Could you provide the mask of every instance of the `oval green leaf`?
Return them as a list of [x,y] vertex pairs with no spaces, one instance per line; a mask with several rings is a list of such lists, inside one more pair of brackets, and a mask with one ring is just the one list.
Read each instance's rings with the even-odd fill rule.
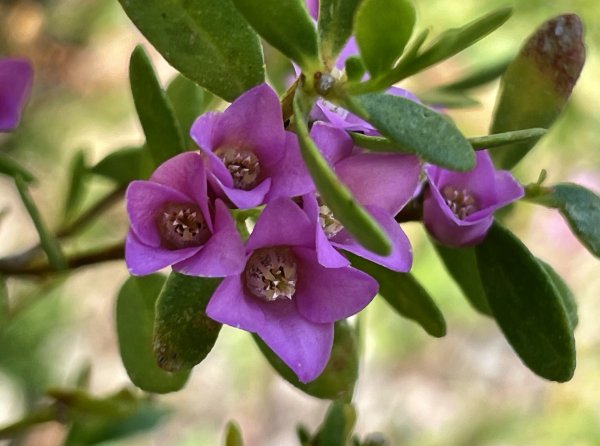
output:
[[229,421],[226,426],[225,431],[226,435],[225,436],[225,446],[244,446],[243,438],[239,426],[234,421]]
[[320,67],[317,37],[317,32],[312,20],[309,15],[303,0],[232,0],[236,7],[255,30],[269,43],[298,64],[304,71],[313,72]]
[[550,277],[558,292],[566,311],[573,329],[577,327],[579,321],[577,304],[573,293],[562,277],[546,262],[538,258],[538,260]]
[[368,249],[381,255],[389,255],[391,248],[391,242],[383,230],[364,208],[355,200],[351,193],[339,180],[326,160],[310,137],[305,117],[300,102],[300,95],[297,91],[293,103],[297,133],[303,158],[307,168],[311,175],[319,193],[336,217],[358,242]]
[[72,158],[69,170],[70,174],[69,184],[64,205],[63,219],[69,219],[81,204],[84,197],[88,170],[87,169],[85,154],[84,150],[78,150]]
[[334,401],[329,407],[324,420],[315,436],[315,444],[321,446],[334,446],[347,445],[356,421],[356,411],[352,404],[339,401]]
[[415,10],[411,0],[364,0],[356,12],[355,25],[355,32],[357,43],[360,49],[360,53],[366,67],[374,78],[390,70],[403,51],[412,33],[416,18]]
[[128,147],[117,150],[109,154],[89,170],[93,173],[115,181],[118,185],[125,186],[130,182],[137,179],[145,179],[149,177],[153,169],[154,164],[149,153],[144,146],[140,147]]
[[173,271],[168,278],[158,298],[156,305],[156,315],[154,329],[154,354],[157,363],[162,369],[173,372],[190,369],[203,360],[214,346],[221,328],[220,324],[206,316],[205,309],[209,299],[222,279],[187,276]]
[[561,298],[551,278],[544,268],[522,243],[506,229],[495,222],[484,241],[475,248],[478,266],[488,303],[497,322],[509,342],[526,366],[541,377],[554,381],[563,382],[570,380],[574,373],[576,362],[575,342],[572,327]]
[[[507,68],[502,78],[490,132],[495,133],[536,127],[549,128],[560,114],[569,98],[585,62],[585,49],[583,41],[583,31],[580,19],[574,13],[557,17],[544,23],[526,42],[518,55]],[[514,144],[492,154],[495,164],[501,169],[511,169],[536,145],[537,139]]]
[[356,335],[352,327],[345,321],[340,321],[335,323],[333,348],[328,362],[322,374],[314,380],[306,384],[299,381],[294,372],[254,333],[253,338],[264,356],[281,377],[306,394],[322,399],[343,399],[350,400],[354,390],[355,383],[358,378],[358,348]]
[[573,232],[584,246],[595,256],[600,258],[600,197],[588,189],[576,184],[568,183],[563,183],[555,186],[548,191],[548,193],[532,198],[533,201],[540,203],[546,206],[558,209],[561,214],[566,220]]
[[446,117],[424,106],[402,97],[385,94],[374,93],[354,97],[350,100],[346,100],[346,105],[351,111],[372,124],[385,136],[400,146],[405,153],[412,153],[431,163],[453,170],[465,171],[475,167],[475,155],[471,145],[454,124]]
[[146,138],[146,146],[149,151],[156,167],[168,159],[185,150],[183,137],[170,102],[159,83],[150,60],[143,47],[137,46],[131,55],[129,72],[132,93],[137,113]]
[[336,57],[352,34],[356,10],[363,0],[320,0],[318,25],[321,53],[324,60],[330,62],[332,66]]
[[122,360],[128,375],[134,384],[145,391],[156,393],[165,393],[180,390],[185,384],[189,375],[189,370],[177,373],[170,373],[158,367],[154,358],[153,349],[153,331],[155,315],[155,303],[165,281],[164,276],[157,274],[141,277],[131,277],[124,283],[117,297],[116,320],[119,345]]
[[474,248],[452,248],[444,246],[432,240],[432,244],[443,263],[448,273],[453,279],[473,308],[483,315],[492,316],[480,278]]
[[205,88],[226,100],[231,101],[253,86],[264,82],[264,71],[261,45],[258,37],[235,8],[230,0],[120,0],[121,5],[129,17],[151,43],[175,69]]
[[387,302],[393,308],[401,315],[418,323],[430,335],[436,337],[442,337],[446,335],[446,322],[441,312],[431,297],[418,281],[409,273],[401,273],[393,271],[354,255],[348,254],[353,266],[365,272],[378,281],[379,285],[379,293]]

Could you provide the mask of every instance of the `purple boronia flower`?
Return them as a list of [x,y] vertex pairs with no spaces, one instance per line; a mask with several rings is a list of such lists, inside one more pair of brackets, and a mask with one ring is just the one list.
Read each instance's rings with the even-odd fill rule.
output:
[[493,213],[498,209],[524,196],[524,189],[507,170],[496,171],[487,151],[477,151],[476,156],[476,167],[468,172],[454,172],[431,165],[425,166],[425,172],[429,182],[429,186],[425,193],[423,208],[423,221],[428,230],[440,243],[453,247],[461,247],[474,245],[482,241],[493,222]]
[[281,107],[276,93],[265,83],[249,90],[238,98],[223,112],[209,112],[198,118],[192,126],[191,135],[207,158],[209,173],[208,179],[220,197],[226,199],[239,208],[251,208],[270,201],[278,197],[290,197],[304,194],[312,189],[312,181],[304,169],[296,135],[284,129]]
[[268,204],[259,218],[246,244],[245,267],[240,274],[224,278],[214,293],[207,307],[207,315],[217,321],[257,334],[296,374],[301,382],[308,382],[316,378],[326,366],[332,347],[334,322],[348,317],[362,310],[374,297],[378,288],[377,282],[362,271],[346,266],[335,268],[328,267],[320,262],[315,243],[315,225],[295,202],[288,198],[278,198]]
[[12,130],[19,124],[22,110],[31,90],[33,75],[33,70],[29,62],[23,59],[6,58],[0,60],[0,132],[7,132]]
[[126,191],[126,204],[131,226],[126,242],[125,259],[130,272],[135,275],[149,274],[172,264],[175,271],[190,275],[213,277],[219,277],[240,273],[244,267],[244,250],[241,238],[225,204],[219,198],[212,203],[208,202],[206,172],[203,159],[198,152],[188,152],[176,156],[159,166],[148,181],[132,181]]
[[311,130],[311,136],[342,182],[350,189],[354,196],[378,222],[386,232],[392,242],[392,250],[390,256],[382,256],[375,254],[361,246],[352,237],[335,218],[330,209],[316,197],[310,194],[303,196],[303,207],[309,218],[316,224],[316,244],[319,261],[324,265],[332,267],[348,266],[348,260],[335,250],[340,249],[351,252],[395,271],[409,272],[412,262],[412,254],[409,240],[396,221],[394,217],[414,195],[419,184],[420,164],[416,157],[408,155],[389,153],[366,153],[354,147],[352,140],[345,131],[327,123],[315,122]]

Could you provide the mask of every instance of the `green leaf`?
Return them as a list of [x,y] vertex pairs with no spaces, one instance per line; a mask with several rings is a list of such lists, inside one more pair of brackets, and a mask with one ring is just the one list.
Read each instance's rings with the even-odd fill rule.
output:
[[5,277],[0,276],[0,323],[3,327],[8,320],[10,313],[10,308],[9,295]]
[[196,147],[189,135],[190,130],[193,123],[199,116],[205,112],[214,99],[213,95],[192,81],[179,74],[169,83],[166,92],[173,106],[176,118],[185,136],[186,144],[186,148],[190,150]]
[[164,287],[159,296],[156,305],[156,315],[154,331],[154,355],[159,366],[165,370],[170,371],[189,370],[204,359],[213,347],[222,326],[205,315],[205,307],[221,279],[187,276],[173,271],[167,280]]
[[[495,133],[537,127],[550,128],[563,109],[570,96],[585,61],[585,52],[581,20],[575,15],[571,14],[557,17],[544,23],[525,43],[519,54],[508,67],[502,78],[490,132]],[[532,140],[512,145],[492,154],[495,164],[501,169],[509,169],[515,166],[533,147],[538,140]]]
[[436,337],[443,337],[446,333],[446,323],[440,310],[427,292],[415,278],[409,273],[401,273],[393,271],[354,255],[348,254],[353,266],[362,270],[378,281],[379,285],[379,293],[399,314],[416,322],[429,334]]
[[547,131],[546,129],[538,128],[534,128],[530,129],[520,130],[515,131],[493,134],[481,137],[477,137],[467,138],[475,150],[478,150],[492,148],[509,145],[514,143],[523,142],[534,140],[536,141],[544,135]]
[[261,45],[258,37],[235,8],[231,0],[120,0],[122,7],[135,25],[172,66],[188,78],[228,101],[232,101],[248,89],[264,81],[264,70]]
[[0,154],[0,174],[4,174],[13,177],[20,176],[27,183],[31,183],[36,181],[36,178],[30,172],[15,161],[1,153]]
[[86,164],[85,152],[80,150],[73,156],[70,167],[70,178],[69,185],[64,206],[64,218],[67,219],[73,215],[73,214],[81,204],[84,197],[85,187],[86,186],[85,182],[88,172]]
[[128,147],[120,149],[109,154],[89,170],[91,173],[105,177],[115,181],[118,185],[125,186],[130,182],[137,179],[147,179],[153,170],[153,162],[148,151],[143,147]]
[[356,421],[356,413],[352,404],[346,403],[339,401],[333,401],[327,412],[324,420],[315,437],[314,444],[320,446],[337,446],[346,445],[350,437]]
[[155,316],[155,304],[165,281],[164,276],[157,274],[141,277],[130,277],[123,285],[117,298],[116,319],[120,353],[126,370],[132,382],[137,386],[146,391],[156,393],[165,393],[179,390],[184,386],[189,376],[189,370],[177,373],[169,373],[159,367],[156,363],[153,352],[153,332]]
[[159,83],[151,63],[143,47],[137,45],[131,56],[129,69],[131,88],[138,116],[146,137],[146,144],[156,167],[168,159],[184,151],[185,147],[183,137],[170,102]]
[[443,263],[447,271],[461,290],[464,296],[475,310],[484,315],[488,316],[492,316],[492,312],[488,304],[487,300],[480,277],[474,248],[451,248],[432,241],[432,244]]
[[320,40],[321,52],[324,60],[330,62],[335,62],[336,57],[352,34],[355,14],[358,7],[364,0],[321,0],[319,6],[319,16],[318,27]]
[[29,193],[27,185],[19,174],[14,179],[18,192],[22,201],[32,220],[40,238],[40,243],[47,256],[49,264],[57,271],[68,269],[68,264],[57,239],[48,229],[43,221],[38,209]]
[[287,381],[308,395],[323,399],[338,399],[351,400],[355,383],[358,378],[358,346],[355,332],[346,321],[340,321],[335,323],[333,348],[328,362],[322,374],[314,380],[306,384],[300,382],[293,371],[257,336],[253,334],[253,338],[261,351],[273,368]]
[[426,48],[406,66],[398,65],[395,70],[396,74],[401,76],[396,80],[400,80],[425,69],[457,54],[474,44],[492,32],[505,23],[512,14],[512,7],[504,7],[487,14],[459,28],[451,29],[447,30],[440,34],[436,40]]
[[578,310],[576,301],[573,293],[569,287],[563,279],[549,264],[538,258],[538,260],[550,277],[558,293],[565,308],[570,322],[573,329],[577,327],[579,319],[578,318]]
[[305,72],[314,72],[320,67],[317,37],[317,32],[304,4],[304,0],[232,0],[236,7],[255,30],[269,43],[298,64]]
[[433,106],[446,108],[449,109],[468,108],[481,105],[481,103],[477,100],[460,91],[454,91],[438,90],[436,89],[419,95],[419,99],[425,104]]
[[551,188],[541,195],[527,199],[541,204],[545,206],[558,209],[561,214],[566,220],[573,232],[584,246],[596,257],[600,258],[600,197],[588,189],[576,184],[568,183],[562,183]]
[[364,76],[365,72],[365,68],[363,63],[360,57],[355,56],[351,56],[346,59],[345,63],[345,67],[346,75],[349,81],[358,81]]
[[225,429],[226,433],[225,442],[225,446],[243,446],[244,444],[242,435],[238,425],[234,421],[229,421],[227,424]]
[[355,24],[355,33],[361,56],[372,77],[376,77],[390,70],[403,51],[412,33],[416,18],[414,7],[411,0],[364,0],[356,13]]
[[475,164],[475,156],[472,147],[455,125],[446,117],[424,106],[402,97],[385,94],[374,93],[358,96],[346,101],[347,108],[359,116],[373,124],[382,134],[390,139],[401,147],[403,152],[416,154],[424,160],[449,169],[463,171],[473,168]]
[[571,324],[561,298],[552,280],[544,268],[520,241],[506,229],[495,223],[489,231],[485,240],[475,248],[478,266],[488,303],[497,322],[509,342],[527,367],[540,376],[550,380],[561,382],[570,380],[574,374],[576,360],[575,345]]
[[389,255],[391,248],[391,243],[385,233],[370,215],[353,197],[350,191],[342,184],[310,137],[306,121],[306,117],[300,105],[300,95],[297,90],[293,104],[298,137],[303,158],[320,195],[336,217],[342,224],[355,238],[361,244],[368,249],[381,255]]
[[481,66],[471,70],[458,79],[439,87],[440,90],[453,91],[461,91],[468,90],[479,87],[493,81],[501,76],[506,70],[511,60],[502,60],[500,61],[496,61],[490,65]]

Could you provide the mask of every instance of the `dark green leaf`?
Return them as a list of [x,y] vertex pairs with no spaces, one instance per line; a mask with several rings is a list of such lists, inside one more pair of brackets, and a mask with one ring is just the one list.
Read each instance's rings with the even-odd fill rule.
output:
[[474,248],[454,248],[446,247],[432,240],[432,243],[444,265],[447,271],[461,290],[464,296],[469,302],[473,308],[482,314],[492,316],[479,274]]
[[431,335],[437,337],[443,337],[446,333],[446,325],[443,315],[427,292],[415,278],[409,273],[401,273],[390,270],[362,258],[348,254],[353,266],[362,270],[378,281],[379,285],[379,293],[399,314],[416,322],[420,325]]
[[447,30],[438,36],[436,40],[426,48],[416,57],[406,65],[398,65],[395,70],[397,80],[402,79],[425,69],[457,54],[469,47],[499,27],[508,20],[512,13],[512,7],[504,7],[487,14],[459,28],[451,29]]
[[5,277],[0,276],[0,323],[3,327],[9,317],[10,312],[9,295]]
[[264,82],[264,71],[262,53],[259,38],[235,8],[230,0],[120,0],[122,7],[133,22],[170,64],[188,78],[228,101],[232,101],[251,87]]
[[358,361],[357,340],[353,328],[345,321],[340,321],[335,323],[334,342],[330,358],[322,374],[314,380],[305,384],[300,382],[293,371],[257,336],[252,336],[263,354],[276,371],[287,381],[308,395],[323,399],[338,399],[351,400],[355,383],[358,377]]
[[188,370],[203,360],[214,346],[222,325],[214,321],[204,314],[209,300],[221,279],[187,276],[173,271],[168,278],[156,304],[156,319],[154,331],[154,355],[159,366],[165,370],[171,371]]
[[456,91],[470,90],[486,84],[500,77],[505,71],[510,62],[509,60],[502,60],[489,65],[487,65],[473,69],[458,79],[455,80],[450,83],[437,87],[441,90]]
[[240,430],[238,426],[235,422],[231,421],[227,423],[225,430],[226,432],[225,442],[225,446],[243,446],[244,444],[242,435]]
[[425,104],[449,109],[468,108],[481,105],[481,103],[477,100],[460,91],[433,90],[419,95],[419,99]]
[[14,177],[18,175],[27,183],[35,182],[36,180],[34,176],[27,170],[18,163],[10,158],[6,157],[5,155],[0,153],[0,174],[4,174],[9,176]]
[[389,255],[391,248],[391,243],[385,233],[370,215],[353,197],[350,191],[342,184],[310,137],[304,114],[300,104],[300,94],[296,93],[293,104],[298,137],[303,158],[319,193],[335,216],[354,237],[360,243],[368,249],[381,255]]
[[319,8],[319,21],[318,23],[321,51],[324,60],[331,62],[335,62],[336,57],[352,34],[355,12],[358,7],[363,0],[321,0]]
[[212,94],[205,90],[194,82],[181,75],[177,75],[169,84],[166,92],[173,106],[175,114],[186,140],[186,147],[188,150],[196,148],[190,137],[189,132],[195,119],[205,112],[214,98]]
[[361,56],[373,78],[390,70],[403,51],[412,33],[416,17],[414,6],[410,0],[364,0],[356,12],[355,25],[355,33]]
[[560,296],[550,277],[544,268],[520,241],[506,229],[495,223],[489,231],[485,240],[475,248],[478,266],[488,303],[497,322],[509,342],[525,364],[535,373],[547,379],[562,382],[571,380],[575,369],[575,344],[572,327]]
[[304,4],[304,0],[232,0],[236,7],[251,25],[267,42],[297,63],[304,71],[313,72],[320,68],[317,38],[317,32]]
[[125,186],[130,182],[137,179],[147,179],[150,175],[153,169],[153,162],[149,155],[148,151],[143,147],[127,147],[111,153],[104,158],[89,170],[93,173],[113,180],[119,185]]
[[38,209],[31,197],[29,193],[27,185],[20,175],[17,175],[14,180],[21,199],[32,220],[40,238],[40,243],[47,256],[49,264],[57,271],[66,269],[68,265],[59,243],[55,236],[50,232],[43,221]]
[[314,441],[315,446],[342,446],[347,444],[355,424],[356,420],[356,413],[352,404],[348,404],[340,401],[333,401],[326,414],[325,419],[319,429]]
[[64,207],[64,218],[68,219],[81,204],[84,197],[86,175],[88,172],[86,164],[85,152],[81,150],[76,153],[72,159],[70,169],[70,180]]
[[584,246],[594,255],[600,258],[600,197],[591,191],[579,185],[570,183],[563,183],[555,186],[539,196],[531,198],[531,200],[552,208],[556,208],[566,220],[573,232]]
[[158,81],[150,60],[142,46],[137,46],[131,55],[129,71],[132,94],[139,119],[146,137],[146,144],[156,167],[168,159],[185,150],[183,137],[170,102]]
[[169,373],[157,366],[153,352],[153,331],[155,316],[155,304],[165,281],[164,275],[154,274],[143,277],[130,277],[121,288],[117,300],[116,318],[119,346],[124,366],[132,382],[143,390],[156,393],[166,393],[181,389],[185,384],[189,375],[189,370],[177,373]]
[[358,81],[364,76],[365,72],[365,68],[361,58],[356,56],[352,56],[345,60],[345,69],[347,77],[351,81]]
[[359,116],[373,124],[382,134],[400,146],[404,152],[416,154],[425,160],[434,164],[454,170],[465,171],[471,169],[475,163],[475,156],[472,147],[454,124],[446,117],[424,106],[402,97],[377,93],[358,96],[349,101],[347,105],[350,110]]
[[515,143],[537,140],[547,132],[547,129],[537,128],[531,128],[533,129],[520,130],[489,135],[481,137],[477,137],[467,138],[475,150],[478,150],[504,146]]
[[[528,39],[518,55],[508,67],[502,79],[490,132],[495,133],[536,127],[549,128],[559,115],[567,102],[585,61],[585,49],[583,41],[583,31],[580,19],[575,15],[570,14],[557,17],[545,23]],[[509,169],[516,165],[529,151],[538,140],[530,140],[525,142],[517,143],[492,154],[495,164],[502,169]]]
[[579,319],[578,318],[578,310],[575,298],[571,290],[563,279],[549,264],[538,258],[538,260],[550,277],[558,292],[566,311],[573,329],[577,327]]

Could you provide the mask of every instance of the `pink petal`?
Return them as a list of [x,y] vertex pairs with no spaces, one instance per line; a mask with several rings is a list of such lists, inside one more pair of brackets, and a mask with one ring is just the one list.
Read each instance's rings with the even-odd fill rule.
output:
[[30,63],[24,59],[6,59],[0,59],[0,132],[5,132],[13,130],[20,122],[22,110],[29,95],[31,90],[33,78],[33,70]]
[[329,124],[320,122],[316,122],[311,129],[311,136],[317,146],[328,162],[332,165],[347,157],[352,153],[353,143],[349,135],[344,131],[339,128]]
[[285,156],[278,165],[271,169],[270,176],[272,179],[272,186],[265,201],[268,202],[280,197],[292,197],[299,196],[315,190],[315,187],[311,177],[307,170],[302,157],[296,135],[290,132],[286,132],[286,139]]
[[126,239],[125,250],[125,260],[130,273],[134,275],[146,275],[160,270],[175,263],[194,255],[200,248],[196,247],[176,250],[169,250],[162,248],[149,246],[140,241],[133,231],[130,231]]

